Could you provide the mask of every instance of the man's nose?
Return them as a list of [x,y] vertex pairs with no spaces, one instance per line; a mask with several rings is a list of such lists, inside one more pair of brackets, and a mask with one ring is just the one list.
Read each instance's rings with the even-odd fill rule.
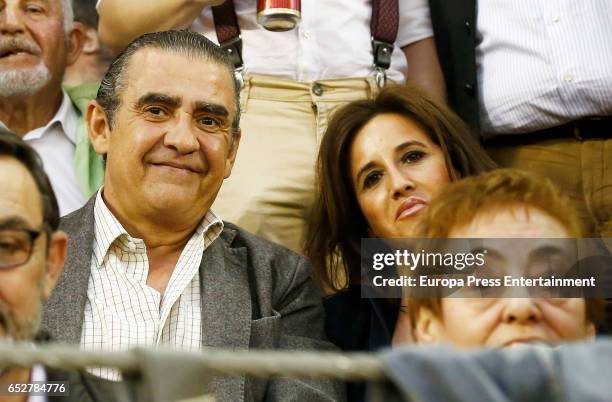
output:
[[184,112],[179,112],[174,121],[172,126],[168,130],[164,137],[164,143],[167,147],[175,149],[179,154],[189,154],[198,151],[200,147],[200,144],[198,140],[198,130],[193,123],[191,115]]
[[19,33],[24,33],[25,27],[22,14],[18,7],[14,5],[6,5],[4,9],[0,13],[0,34],[7,35],[13,35]]
[[530,298],[509,298],[511,299],[506,299],[502,319],[503,322],[509,324],[517,324],[522,325],[533,324],[541,321],[542,317],[542,313],[540,308],[534,299]]

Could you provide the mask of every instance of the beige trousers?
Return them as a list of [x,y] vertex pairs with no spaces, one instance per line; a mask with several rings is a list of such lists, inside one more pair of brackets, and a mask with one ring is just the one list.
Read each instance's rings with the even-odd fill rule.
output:
[[246,78],[241,97],[242,116],[241,121],[242,137],[232,175],[224,182],[212,209],[223,219],[234,223],[266,239],[282,244],[295,251],[301,252],[305,235],[307,218],[314,199],[314,169],[319,145],[331,115],[336,108],[351,101],[371,97],[378,91],[376,85],[372,79],[358,78],[338,79],[304,83],[278,79],[265,76],[251,76]]
[[533,172],[549,178],[569,195],[574,202],[577,208],[589,237],[612,237],[612,139],[592,139],[582,141],[569,137],[543,140],[522,145],[497,145],[489,146],[485,149],[497,163],[504,167],[513,167]]

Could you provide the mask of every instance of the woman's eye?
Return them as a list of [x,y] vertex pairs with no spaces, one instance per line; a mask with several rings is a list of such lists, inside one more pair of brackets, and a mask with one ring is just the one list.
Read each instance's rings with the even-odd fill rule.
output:
[[375,185],[379,181],[382,176],[383,175],[379,172],[372,172],[368,174],[364,180],[363,187],[366,189],[371,187]]
[[416,162],[420,160],[426,155],[425,152],[421,151],[414,150],[412,151],[407,152],[402,156],[401,161],[404,163],[412,163]]

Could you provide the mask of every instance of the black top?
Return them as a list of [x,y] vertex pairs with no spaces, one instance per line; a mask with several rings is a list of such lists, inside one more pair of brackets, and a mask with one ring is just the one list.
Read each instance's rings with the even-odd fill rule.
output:
[[[390,346],[396,322],[399,306],[399,300],[377,299],[367,299],[361,297],[361,287],[353,286],[348,289],[329,297],[324,300],[324,305],[326,313],[325,326],[328,339],[344,351],[373,351]],[[347,400],[351,402],[358,402],[365,401],[365,382],[349,382],[347,386]]]

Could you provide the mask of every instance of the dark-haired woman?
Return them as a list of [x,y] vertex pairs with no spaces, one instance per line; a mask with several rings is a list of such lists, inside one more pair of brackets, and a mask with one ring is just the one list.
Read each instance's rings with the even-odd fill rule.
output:
[[[427,206],[430,200],[450,181],[489,170],[496,167],[473,138],[466,126],[456,115],[444,106],[436,103],[419,90],[405,86],[391,86],[384,89],[373,99],[352,102],[335,112],[321,144],[317,165],[318,192],[310,224],[305,252],[315,266],[315,276],[322,288],[337,293],[326,299],[326,328],[329,339],[344,350],[372,350],[391,345],[394,336],[403,337],[408,327],[399,309],[399,301],[361,298],[360,279],[360,255],[361,239],[369,237],[409,237],[419,215]],[[363,399],[363,388],[349,386],[349,400]]]

